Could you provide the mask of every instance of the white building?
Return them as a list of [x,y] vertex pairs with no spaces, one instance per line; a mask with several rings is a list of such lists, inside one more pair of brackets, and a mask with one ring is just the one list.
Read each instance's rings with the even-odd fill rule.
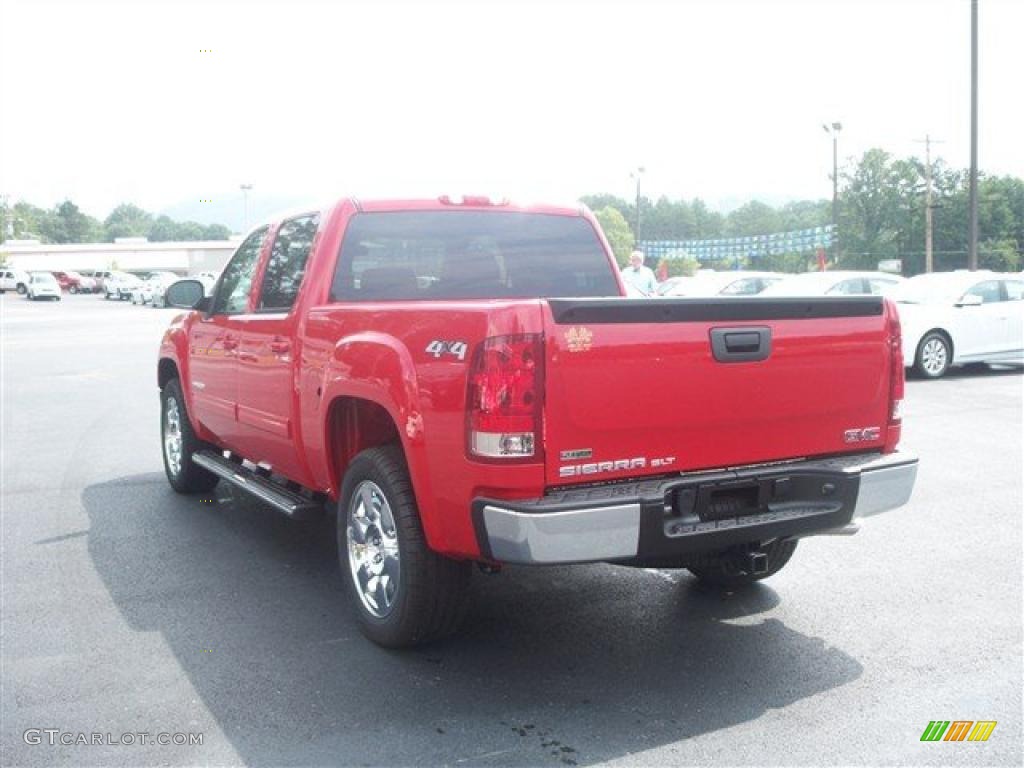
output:
[[43,244],[37,241],[11,240],[0,244],[0,254],[12,268],[24,271],[37,270],[83,271],[115,269],[131,272],[170,271],[184,275],[206,271],[219,272],[240,242],[234,240],[174,242],[149,242],[144,238],[120,238],[113,243]]

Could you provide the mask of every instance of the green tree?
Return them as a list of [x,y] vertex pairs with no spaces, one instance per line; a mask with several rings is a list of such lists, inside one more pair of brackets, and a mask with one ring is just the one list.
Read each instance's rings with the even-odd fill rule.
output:
[[594,213],[620,266],[624,266],[628,263],[629,255],[635,244],[634,234],[625,218],[619,210],[611,206],[607,206]]
[[44,219],[39,222],[41,234],[45,237],[47,242],[60,243],[76,243],[95,242],[99,240],[101,235],[101,227],[97,220],[85,214],[71,200],[66,200],[54,207]]
[[786,230],[779,214],[773,207],[756,200],[747,203],[729,213],[725,220],[725,236],[730,237],[738,237],[772,233]]
[[916,200],[920,197],[920,172],[910,161],[893,161],[888,153],[880,149],[871,149],[866,152],[852,171],[842,173],[845,184],[840,207],[840,265],[846,268],[875,268],[880,259],[899,258],[902,250],[907,250],[908,238],[915,209],[920,207]]
[[210,224],[205,227],[203,231],[203,235],[202,239],[207,240],[229,240],[232,231],[226,226],[221,224]]
[[204,226],[194,221],[187,221],[185,222],[179,222],[177,226],[177,240],[184,241],[196,241],[204,239]]
[[103,223],[107,240],[112,240],[119,237],[135,237],[148,236],[154,222],[151,214],[133,204],[123,203],[112,210]]
[[154,221],[147,234],[148,239],[152,242],[165,242],[177,240],[177,224],[169,217],[165,215],[160,215]]

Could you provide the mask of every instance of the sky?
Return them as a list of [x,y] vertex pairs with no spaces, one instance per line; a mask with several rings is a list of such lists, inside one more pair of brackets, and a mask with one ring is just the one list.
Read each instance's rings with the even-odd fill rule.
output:
[[[630,171],[642,165],[644,195],[703,199],[723,210],[753,198],[776,204],[793,199],[831,197],[831,140],[821,123],[841,121],[840,154],[845,161],[876,145],[899,156],[922,155],[925,133],[941,140],[934,152],[956,168],[969,164],[969,0],[839,0],[795,2],[312,2],[71,2],[0,0],[0,194],[48,207],[68,197],[99,218],[124,200],[157,211],[207,200],[241,206],[240,183],[253,184],[251,203],[267,200],[321,201],[349,194],[365,197],[487,192],[523,200],[569,201],[588,193],[635,194]],[[1024,29],[1024,1],[980,0],[980,168],[988,173],[1024,176],[1021,36]]]

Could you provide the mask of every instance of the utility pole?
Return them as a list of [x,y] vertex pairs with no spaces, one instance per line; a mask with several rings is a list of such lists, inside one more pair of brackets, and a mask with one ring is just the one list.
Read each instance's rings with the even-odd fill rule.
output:
[[[927,133],[924,141],[926,152],[925,174],[926,182],[925,231],[925,269],[926,273],[934,272],[933,251],[933,186],[932,167],[930,155],[930,147],[932,143],[941,143],[941,140],[932,140]],[[921,144],[921,139],[916,141]]]
[[640,207],[641,199],[641,177],[645,172],[645,168],[641,166],[634,171],[630,173],[630,177],[636,180],[636,190],[635,203],[636,207],[635,224],[635,235],[636,247],[639,247],[641,236],[640,228],[641,226],[641,211]]
[[977,191],[978,169],[978,10],[978,0],[971,0],[971,121],[969,199],[970,222],[969,229],[968,265],[969,271],[976,271],[978,267],[978,202]]
[[248,209],[248,194],[253,188],[253,184],[241,184],[240,189],[243,194],[243,226],[242,235],[246,234],[248,230],[248,220],[249,216]]
[[832,136],[833,144],[833,170],[832,175],[833,187],[832,210],[832,237],[834,258],[838,260],[839,250],[838,223],[838,139],[839,133],[842,129],[842,124],[834,121],[831,125],[823,124],[823,130]]

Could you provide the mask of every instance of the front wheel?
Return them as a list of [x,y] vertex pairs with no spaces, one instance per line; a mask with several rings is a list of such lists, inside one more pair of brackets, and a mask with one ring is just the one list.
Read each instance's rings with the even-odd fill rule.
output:
[[23,284],[19,283],[16,287],[16,292],[20,295],[25,295],[27,292],[27,287]]
[[344,476],[337,514],[337,538],[340,564],[364,633],[373,641],[385,647],[408,647],[444,637],[457,630],[467,608],[472,564],[442,557],[427,546],[402,449],[396,446],[383,446],[364,451],[355,457]]
[[948,371],[952,356],[948,338],[944,334],[937,332],[929,332],[921,341],[918,346],[915,362],[915,370],[921,375],[927,378],[936,379],[942,377]]
[[725,555],[716,560],[712,560],[700,566],[689,566],[688,569],[702,582],[716,586],[736,588],[749,585],[775,574],[787,564],[795,550],[798,541],[792,539],[787,540],[776,540],[760,548],[767,554],[766,570],[759,573],[746,572],[737,563],[735,558]]
[[172,378],[161,391],[161,430],[162,452],[166,476],[173,489],[180,493],[208,492],[216,486],[218,477],[193,462],[192,458],[193,454],[210,446],[197,438],[189,420],[179,381]]
[[74,285],[73,285],[69,287],[69,293],[73,294],[77,294],[79,291],[78,287]]

